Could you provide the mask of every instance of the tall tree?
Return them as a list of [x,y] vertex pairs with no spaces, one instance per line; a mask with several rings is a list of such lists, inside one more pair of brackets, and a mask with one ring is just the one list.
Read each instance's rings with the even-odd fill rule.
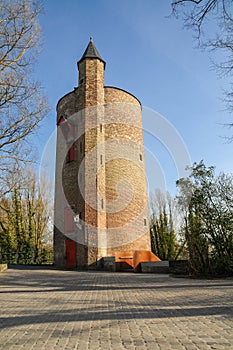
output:
[[173,216],[175,212],[175,205],[174,201],[169,193],[165,194],[158,189],[157,189],[154,194],[151,194],[150,199],[151,214],[151,218],[150,231],[151,235],[152,251],[162,260],[176,260],[182,252],[182,245],[179,245],[177,237],[175,233]]
[[183,227],[188,244],[189,256],[194,272],[204,273],[233,273],[233,175],[223,173],[215,176],[214,167],[206,167],[202,161],[199,163],[194,163],[190,170],[190,176],[185,179],[181,179],[177,181],[179,192],[179,203],[185,208],[184,223]]
[[[41,262],[42,258],[43,248],[49,241],[48,236],[51,236],[52,228],[49,224],[52,214],[52,210],[51,199],[49,191],[49,185],[44,176],[44,182],[39,184],[36,178],[36,173],[26,168],[26,170],[18,169],[16,174],[14,173],[12,180],[14,186],[9,189],[8,193],[0,202],[0,251],[5,254],[16,253],[13,258],[17,262],[26,263],[30,261],[36,263]],[[16,183],[14,177],[18,179]]]
[[28,145],[23,141],[33,132],[47,112],[47,103],[39,83],[34,80],[32,72],[40,44],[40,27],[38,21],[38,17],[41,12],[41,2],[36,0],[2,0],[0,4],[0,164],[1,174],[9,168],[9,160],[15,160],[24,159],[29,155],[26,151]]

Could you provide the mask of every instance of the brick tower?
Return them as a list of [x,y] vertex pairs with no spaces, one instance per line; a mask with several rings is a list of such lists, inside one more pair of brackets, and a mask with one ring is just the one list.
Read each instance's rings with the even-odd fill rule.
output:
[[57,105],[57,135],[56,168],[54,230],[54,258],[56,266],[64,268],[84,268],[98,265],[101,258],[123,256],[139,251],[151,251],[147,202],[148,202],[145,171],[141,108],[139,100],[131,94],[121,89],[104,85],[104,76],[105,64],[91,38],[88,45],[78,64],[79,77],[78,87],[61,98]]

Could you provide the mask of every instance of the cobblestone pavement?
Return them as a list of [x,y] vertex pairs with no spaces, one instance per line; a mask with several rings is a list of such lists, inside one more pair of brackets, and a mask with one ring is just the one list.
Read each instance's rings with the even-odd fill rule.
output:
[[0,274],[0,349],[28,349],[48,350],[59,349],[102,350],[117,349],[160,350],[229,349],[233,349],[233,279],[217,280],[194,280],[178,278],[172,278],[167,275],[123,273],[114,273],[63,271],[47,268],[12,268]]

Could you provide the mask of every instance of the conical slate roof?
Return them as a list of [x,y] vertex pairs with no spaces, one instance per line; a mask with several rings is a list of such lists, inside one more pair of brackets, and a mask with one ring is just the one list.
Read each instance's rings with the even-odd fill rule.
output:
[[78,64],[82,61],[87,58],[96,58],[101,60],[104,64],[105,67],[105,62],[101,57],[99,53],[92,40],[92,38],[90,38],[90,41],[84,53],[81,58],[78,62]]

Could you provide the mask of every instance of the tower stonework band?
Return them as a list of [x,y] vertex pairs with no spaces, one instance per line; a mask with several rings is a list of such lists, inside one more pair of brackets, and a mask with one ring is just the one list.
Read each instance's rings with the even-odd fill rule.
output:
[[139,100],[131,94],[121,89],[104,85],[104,76],[105,64],[91,38],[88,46],[78,63],[79,78],[78,87],[61,98],[57,105],[57,138],[56,161],[55,201],[54,224],[54,262],[57,267],[64,268],[91,268],[98,267],[104,259],[114,258],[115,262],[126,263],[133,268],[136,260],[150,261],[156,258],[151,252],[148,210],[148,201],[145,170],[141,107]]

